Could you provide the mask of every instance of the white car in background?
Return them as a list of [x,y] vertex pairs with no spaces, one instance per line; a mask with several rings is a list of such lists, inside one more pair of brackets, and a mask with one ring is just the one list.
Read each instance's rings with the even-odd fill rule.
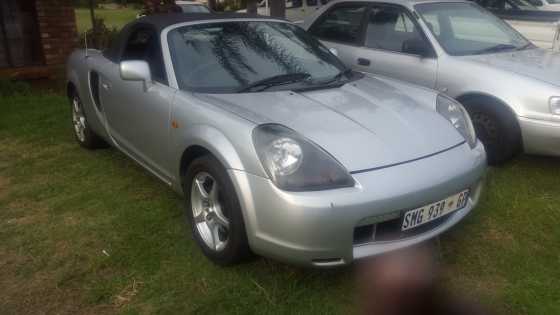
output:
[[[302,21],[307,16],[312,14],[323,6],[327,4],[329,0],[286,0],[286,7],[285,16],[287,20],[294,22],[298,21]],[[263,0],[258,3],[257,14],[265,16],[270,16],[270,0]],[[241,13],[246,13],[246,9],[235,11]]]
[[479,138],[485,145],[489,163],[498,164],[506,161],[519,152],[556,156],[560,156],[560,54],[536,47],[506,23],[472,1],[449,0],[338,0],[330,3],[303,23],[303,28],[322,41],[324,45],[337,52],[340,59],[354,70],[397,79],[440,91],[457,100],[469,111]]
[[[208,14],[212,13],[212,11],[208,6],[203,3],[195,1],[175,1],[175,4],[179,7],[180,7],[182,13],[208,13]],[[143,13],[145,12],[140,12],[136,17],[137,19],[147,15]]]

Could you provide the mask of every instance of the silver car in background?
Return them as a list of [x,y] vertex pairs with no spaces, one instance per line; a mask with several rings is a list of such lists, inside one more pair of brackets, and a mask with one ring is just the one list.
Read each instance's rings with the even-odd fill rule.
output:
[[394,78],[435,89],[450,96],[463,104],[470,114],[478,136],[485,145],[489,163],[499,163],[507,160],[519,151],[536,154],[560,156],[560,56],[556,53],[536,47],[506,23],[472,2],[451,0],[420,0],[416,1],[398,0],[340,0],[331,2],[306,21],[303,26],[327,46],[336,50],[340,59],[356,70]]
[[177,14],[141,18],[125,27],[110,49],[104,52],[79,50],[68,61],[68,89],[76,138],[83,147],[92,148],[108,143],[120,150],[185,197],[187,215],[194,239],[207,257],[219,264],[233,264],[245,258],[250,252],[301,265],[326,267],[347,264],[357,259],[412,245],[438,235],[464,218],[477,204],[486,167],[485,152],[463,107],[455,101],[434,91],[388,79],[371,78],[349,70],[326,48],[302,29],[286,21],[240,15]]

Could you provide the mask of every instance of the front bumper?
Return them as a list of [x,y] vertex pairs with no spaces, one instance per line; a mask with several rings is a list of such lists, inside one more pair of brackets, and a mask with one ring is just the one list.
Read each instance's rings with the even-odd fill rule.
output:
[[[331,190],[310,192],[288,192],[277,189],[269,179],[237,170],[228,170],[239,197],[245,220],[249,243],[253,251],[258,254],[294,264],[325,267],[346,264],[358,259],[409,246],[431,238],[443,232],[458,222],[476,206],[480,192],[481,183],[486,167],[486,158],[483,146],[479,143],[473,150],[466,144],[431,157],[408,163],[353,175],[357,183],[355,187]],[[392,241],[373,242],[356,244],[354,238],[354,230],[359,226],[393,219],[405,211],[443,199],[466,188],[471,188],[470,199],[466,207],[449,215],[442,223],[432,229],[413,236]]]
[[538,154],[560,156],[560,122],[549,121],[532,119],[523,117],[519,117],[520,126],[522,131],[523,144],[525,152],[531,154]]

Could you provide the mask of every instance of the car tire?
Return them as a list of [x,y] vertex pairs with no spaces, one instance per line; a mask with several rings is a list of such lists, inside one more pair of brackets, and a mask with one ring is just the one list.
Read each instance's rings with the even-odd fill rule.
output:
[[241,208],[235,190],[226,170],[216,158],[211,155],[204,155],[192,161],[186,171],[183,182],[183,188],[186,204],[186,214],[194,239],[205,255],[216,264],[224,266],[233,265],[243,261],[251,256]]
[[477,136],[484,145],[487,155],[487,160],[489,165],[500,165],[512,158],[521,151],[521,135],[518,123],[514,115],[509,112],[503,105],[494,103],[484,104],[478,101],[473,100],[464,103],[473,123]]
[[91,150],[101,148],[107,147],[109,145],[90,128],[83,108],[83,104],[79,96],[76,92],[72,92],[69,98],[71,110],[71,115],[74,132],[74,136],[77,142],[83,147]]

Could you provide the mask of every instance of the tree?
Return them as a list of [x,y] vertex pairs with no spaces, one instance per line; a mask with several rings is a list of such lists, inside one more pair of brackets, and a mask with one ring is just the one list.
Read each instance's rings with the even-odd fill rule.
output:
[[95,5],[94,0],[89,0],[89,7],[91,23],[92,27],[92,31],[94,38],[92,38],[92,42],[95,48],[96,46],[97,48],[97,43],[95,38],[96,32],[96,22],[94,10],[95,9]]
[[270,14],[272,17],[285,18],[285,13],[286,5],[285,0],[269,0],[270,10]]
[[207,3],[208,7],[212,10],[216,10],[216,0],[208,0]]

